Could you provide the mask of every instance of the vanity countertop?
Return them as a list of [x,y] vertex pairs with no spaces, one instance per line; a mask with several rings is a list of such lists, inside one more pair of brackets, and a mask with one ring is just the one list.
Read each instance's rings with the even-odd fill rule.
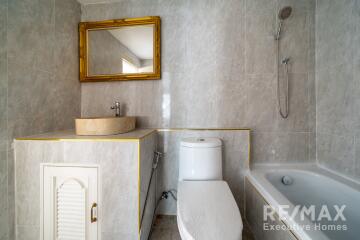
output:
[[85,141],[93,140],[106,141],[137,140],[139,140],[152,133],[156,131],[155,129],[136,129],[136,130],[129,132],[121,134],[101,136],[80,136],[75,134],[75,130],[69,130],[54,132],[46,133],[42,134],[23,137],[16,138],[17,141],[26,140],[33,140],[66,141],[82,140]]

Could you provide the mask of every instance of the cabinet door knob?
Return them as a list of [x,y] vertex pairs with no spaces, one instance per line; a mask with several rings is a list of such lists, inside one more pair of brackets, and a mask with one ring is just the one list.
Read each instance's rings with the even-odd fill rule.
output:
[[97,203],[93,203],[91,209],[91,223],[97,222]]

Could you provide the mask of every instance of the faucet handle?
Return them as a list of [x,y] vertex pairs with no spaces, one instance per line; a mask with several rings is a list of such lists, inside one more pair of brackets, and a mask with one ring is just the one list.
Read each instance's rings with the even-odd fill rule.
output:
[[120,102],[116,102],[118,101],[114,102],[114,106],[111,106],[111,110],[112,109],[120,108]]
[[110,109],[114,110],[115,108],[115,115],[116,117],[120,117],[120,111],[121,113],[120,109],[121,111],[121,106],[120,102],[116,101],[114,104],[114,106],[111,106]]

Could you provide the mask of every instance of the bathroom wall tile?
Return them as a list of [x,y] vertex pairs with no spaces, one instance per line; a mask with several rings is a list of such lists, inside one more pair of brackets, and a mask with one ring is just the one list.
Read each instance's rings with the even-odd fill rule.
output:
[[247,119],[247,126],[258,131],[267,131],[271,130],[276,129],[277,125],[277,114],[276,91],[275,87],[276,81],[274,75],[268,75],[261,74],[257,75],[247,75],[248,86],[247,109],[246,115]]
[[355,137],[354,141],[355,153],[355,171],[354,176],[358,181],[360,178],[360,159],[360,134],[356,134]]
[[[79,92],[80,85],[78,78],[78,71],[79,67],[78,62],[78,24],[80,21],[80,15],[81,11],[80,4],[73,0],[55,0],[55,6],[56,10],[55,15],[55,44],[54,48],[55,54],[55,74],[59,82],[56,89],[63,91],[72,89],[70,87],[77,89]],[[69,80],[73,80],[64,82],[64,80]]]
[[[360,94],[360,57],[358,60],[354,60],[353,67],[353,78],[355,86],[354,85],[355,90],[354,103],[354,109],[359,109],[360,105],[360,98],[358,97]],[[359,134],[360,132],[360,112],[355,110],[353,113],[354,125],[354,130],[356,134]]]
[[8,213],[9,219],[8,217],[9,231],[9,239],[11,240],[15,239],[15,177],[14,166],[15,168],[14,154],[13,150],[11,150],[7,152],[7,157],[8,187]]
[[7,64],[1,56],[0,58],[0,151],[7,149],[7,92],[8,88],[7,77]]
[[276,8],[276,0],[266,1],[263,0],[259,1],[251,1],[247,0],[246,3],[246,64],[246,74],[273,73],[275,73],[275,65],[276,61],[275,48],[276,47],[274,39],[275,27],[276,20],[275,16]]
[[252,162],[260,163],[268,163],[275,162],[280,163],[309,162],[309,143],[310,133],[296,133],[274,132],[253,132],[252,145],[255,150],[256,151],[252,151]]
[[[247,81],[245,80],[245,76],[241,75],[237,75],[228,78],[224,77],[220,78],[216,78],[221,81],[216,83],[215,94],[214,96],[215,100],[212,110],[211,118],[214,122],[214,126],[234,127],[235,126],[247,126],[246,120],[248,107],[247,103],[248,95],[249,94]],[[224,105],[224,102],[235,102],[238,104],[230,105]]]
[[[187,104],[186,107],[187,121],[185,124],[189,127],[211,127],[215,126],[216,118],[213,117],[216,115],[216,106],[215,108],[216,101],[215,97],[217,88],[215,83],[216,82],[215,71],[203,72],[199,72],[195,71],[193,72],[188,72],[185,76],[188,82],[191,87],[187,89],[188,93],[189,99],[193,99],[192,101],[197,104]],[[203,91],[205,85],[206,87],[206,91]],[[198,93],[202,91],[202,95]],[[202,113],[210,113],[205,115]]]
[[8,150],[7,149],[7,119],[5,118],[0,118],[0,151]]
[[161,115],[161,106],[162,96],[160,84],[163,84],[158,81],[148,81],[145,83],[140,85],[140,84],[136,86],[137,99],[136,100],[138,104],[136,106],[136,112],[139,117],[137,120],[139,125],[146,128],[153,127],[157,127],[161,124],[159,123]]
[[5,151],[0,151],[0,239],[8,239],[9,226],[8,221],[8,200],[7,193],[8,189],[7,160],[7,152]]
[[352,14],[353,14],[353,19],[352,21],[355,29],[354,34],[353,45],[352,49],[354,50],[354,60],[359,60],[360,58],[360,51],[358,46],[360,45],[360,6],[360,2],[355,0],[355,6],[354,6]]
[[315,24],[316,14],[316,1],[309,1],[310,5],[308,10],[309,38],[309,48],[307,52],[308,52],[308,72],[315,72],[316,62],[316,51],[315,47],[316,43],[316,33],[315,29],[316,23]]
[[[155,16],[161,16],[162,42],[162,70],[165,72],[184,72],[184,68],[186,64],[187,59],[186,44],[187,34],[188,36],[187,30],[189,23],[187,19],[186,11],[184,11],[189,1],[165,1],[161,0],[152,5],[152,9]],[[143,8],[146,12],[148,8]]]
[[[284,119],[279,115],[281,114],[276,114],[277,117],[278,127],[281,131],[289,131],[307,132],[310,130],[309,127],[310,108],[309,97],[310,90],[309,85],[308,74],[289,74],[289,114],[288,118]],[[285,77],[282,73],[280,76],[280,87],[284,87],[285,83]],[[282,103],[285,103],[285,97],[282,93],[280,96]],[[283,104],[283,109],[285,109],[285,104]]]
[[311,132],[315,132],[316,130],[316,110],[317,112],[316,105],[316,89],[317,89],[315,77],[315,72],[309,72],[307,76],[308,77],[307,86],[308,95],[309,111],[309,119],[308,123],[309,131]]
[[26,118],[24,117],[30,118],[34,116],[39,115],[45,112],[48,114],[51,113],[51,103],[56,102],[52,95],[55,91],[52,87],[52,83],[56,83],[54,77],[49,73],[37,70],[14,64],[9,64],[8,68],[9,76],[8,96],[9,108],[9,119]]
[[251,146],[252,144],[251,159],[251,163],[275,162],[275,156],[276,150],[275,143],[274,139],[276,135],[274,133],[268,132],[261,132],[253,131],[252,133]]
[[309,141],[310,133],[302,133],[278,133],[275,140],[276,144],[275,160],[282,163],[293,163],[291,162],[304,163],[309,162]]
[[350,133],[353,131],[355,124],[354,114],[356,111],[355,107],[356,97],[357,99],[356,82],[352,75],[352,66],[347,64],[334,67],[331,69],[321,69],[316,73],[317,85],[316,91],[317,97],[317,131],[327,133],[336,133],[341,134]]
[[[200,73],[201,75],[205,74],[209,71],[214,71],[215,75],[217,39],[216,15],[215,1],[207,1],[198,1],[195,3],[191,2],[194,4],[190,9],[189,7],[187,13],[188,15],[186,19],[188,25],[192,24],[192,27],[187,29],[186,48],[186,55],[187,61],[185,64],[185,71],[192,73]],[[207,41],[200,41],[203,39],[207,39]]]
[[7,13],[8,5],[7,0],[4,0],[0,1],[0,59],[3,59],[7,57]]
[[316,127],[317,133],[317,152],[318,162],[323,166],[350,177],[359,178],[357,152],[357,139],[360,116],[357,110],[360,105],[359,92],[359,81],[358,74],[360,67],[358,60],[358,28],[360,17],[358,9],[360,9],[358,1],[349,0],[347,1],[317,1],[316,16],[316,44],[317,55],[316,68],[317,72],[316,77],[317,84],[316,103],[317,123]]
[[309,162],[315,162],[317,161],[317,157],[316,140],[316,132],[312,132],[308,133],[309,135],[309,141],[308,146],[309,144]]
[[351,12],[354,7],[354,0],[336,1],[319,0],[317,1],[316,22],[316,66],[317,70],[324,69],[322,68],[343,64],[349,61],[353,56],[353,50],[348,46],[352,46],[352,35],[354,30],[352,26]]
[[28,226],[17,226],[16,231],[16,240],[36,240],[40,238],[40,227],[35,225],[32,225]]
[[216,57],[217,73],[219,79],[226,78],[233,78],[235,81],[240,82],[240,80],[236,79],[245,74],[245,55],[243,54],[245,50],[245,0],[231,0],[227,1],[216,1],[217,5],[215,14],[216,22],[217,41],[215,59]]
[[[138,16],[133,16],[132,13],[132,8],[131,1],[118,1],[116,2],[110,3],[94,4],[82,5],[81,8],[81,20],[84,21],[100,21],[106,19],[128,18],[129,17],[140,17]],[[121,11],[118,10],[123,10]]]
[[42,0],[40,1],[9,1],[9,23],[8,30],[9,64],[17,63],[23,66],[33,67],[50,72],[53,67],[54,51],[53,53],[54,32],[53,28],[54,22],[54,6],[53,1]]
[[6,58],[4,57],[0,57],[0,109],[1,113],[0,118],[6,118],[7,116],[7,90],[8,86],[7,71],[7,65]]
[[341,136],[339,135],[332,135],[318,132],[316,137],[317,157],[318,163],[323,166],[339,173],[347,175],[354,176],[355,168],[354,170],[356,160],[355,153],[355,140],[354,136],[346,135]]

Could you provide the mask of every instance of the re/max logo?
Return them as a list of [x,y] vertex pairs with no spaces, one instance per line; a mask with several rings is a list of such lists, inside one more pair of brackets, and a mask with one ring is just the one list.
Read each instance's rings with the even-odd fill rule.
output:
[[263,220],[265,221],[269,220],[275,221],[275,214],[278,214],[280,220],[284,220],[289,217],[293,219],[298,215],[300,215],[300,220],[303,221],[307,218],[314,222],[317,221],[327,220],[328,221],[336,221],[340,220],[343,221],[347,221],[344,215],[344,211],[347,205],[338,206],[340,205],[335,205],[329,208],[327,205],[322,205],[321,208],[314,205],[310,205],[309,207],[296,205],[292,210],[289,205],[280,205],[275,208],[267,205],[263,207]]

